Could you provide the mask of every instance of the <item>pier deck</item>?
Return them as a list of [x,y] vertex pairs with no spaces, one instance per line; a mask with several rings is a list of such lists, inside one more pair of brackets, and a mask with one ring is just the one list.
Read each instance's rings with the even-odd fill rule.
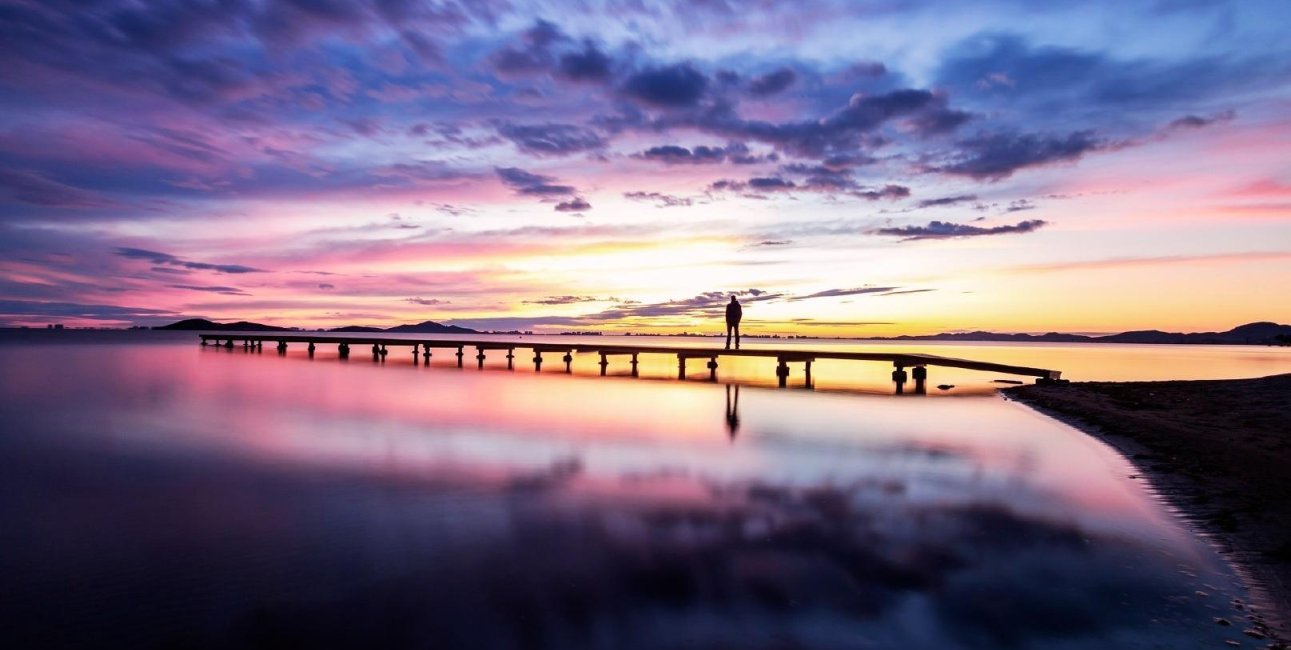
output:
[[311,357],[319,344],[337,345],[340,357],[349,357],[351,346],[369,347],[374,357],[386,357],[389,347],[409,347],[414,358],[419,355],[429,361],[434,349],[456,350],[457,366],[462,367],[466,348],[474,348],[478,367],[483,368],[487,351],[505,351],[508,368],[514,368],[515,349],[532,350],[535,370],[541,370],[544,353],[562,353],[566,372],[571,370],[574,353],[599,354],[601,374],[606,375],[610,356],[629,356],[633,376],[637,375],[638,357],[643,354],[672,355],[678,359],[678,379],[686,379],[688,359],[706,359],[711,380],[715,379],[719,357],[754,357],[771,358],[777,361],[776,373],[780,387],[787,386],[790,363],[803,363],[807,386],[811,385],[811,365],[818,360],[843,360],[891,363],[894,367],[892,377],[898,393],[910,378],[905,369],[910,367],[917,392],[924,390],[928,366],[950,367],[1011,375],[1036,377],[1038,383],[1061,383],[1061,372],[1057,370],[914,353],[864,352],[786,348],[758,348],[732,349],[701,347],[607,344],[577,342],[559,343],[493,339],[469,339],[399,338],[375,336],[346,337],[305,334],[249,333],[200,334],[201,344],[232,348],[237,341],[244,347],[263,349],[263,342],[275,343],[279,353],[285,353],[289,343],[305,343]]

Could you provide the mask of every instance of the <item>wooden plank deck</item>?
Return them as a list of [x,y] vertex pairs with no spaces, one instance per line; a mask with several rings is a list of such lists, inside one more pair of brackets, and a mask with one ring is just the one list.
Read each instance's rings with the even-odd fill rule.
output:
[[514,351],[519,348],[533,350],[535,368],[541,369],[542,353],[564,353],[560,359],[569,371],[575,353],[599,354],[601,373],[605,375],[609,356],[630,356],[633,376],[637,371],[638,356],[644,354],[672,355],[678,358],[679,379],[686,379],[686,363],[688,359],[707,359],[711,377],[716,378],[717,360],[721,357],[755,357],[776,359],[779,384],[785,386],[789,373],[788,363],[803,363],[809,386],[812,362],[819,360],[843,360],[891,363],[894,367],[893,379],[899,388],[907,379],[906,368],[912,368],[917,387],[922,387],[928,366],[952,367],[994,373],[1035,377],[1042,382],[1061,382],[1061,370],[1050,369],[915,353],[863,352],[792,348],[762,348],[727,349],[719,347],[688,347],[684,346],[604,344],[580,342],[558,343],[516,340],[476,339],[397,338],[374,336],[347,336],[243,332],[200,334],[202,345],[214,344],[232,348],[234,341],[261,348],[265,342],[277,344],[280,351],[285,351],[287,345],[293,343],[308,344],[311,355],[318,344],[339,345],[341,356],[349,356],[350,346],[371,347],[373,355],[386,356],[388,347],[410,347],[413,354],[429,358],[435,349],[455,349],[459,368],[463,362],[465,348],[475,348],[478,365],[482,368],[488,351],[507,351],[508,367],[513,367]]

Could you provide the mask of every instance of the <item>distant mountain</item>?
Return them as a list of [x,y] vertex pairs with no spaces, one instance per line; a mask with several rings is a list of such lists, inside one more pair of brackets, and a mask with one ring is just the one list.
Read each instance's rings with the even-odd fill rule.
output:
[[1153,344],[1240,344],[1263,345],[1279,344],[1286,345],[1291,342],[1291,326],[1269,322],[1258,322],[1239,326],[1225,332],[1175,333],[1153,330],[1133,331],[1104,336],[1091,336],[1057,333],[1053,332],[1039,335],[1023,334],[1005,334],[980,331],[964,333],[945,333],[932,335],[887,337],[877,340],[944,341],[1006,341],[1029,342],[1075,342]]
[[477,330],[456,326],[442,324],[431,321],[426,321],[416,324],[402,325],[389,328],[383,331],[393,333],[439,333],[470,334],[479,333]]
[[153,328],[159,330],[211,331],[288,331],[288,328],[267,325],[243,321],[232,323],[218,323],[204,319],[186,319],[167,325]]
[[386,331],[381,328],[368,326],[346,326],[331,329],[326,331],[333,332],[367,333],[372,332],[381,332]]

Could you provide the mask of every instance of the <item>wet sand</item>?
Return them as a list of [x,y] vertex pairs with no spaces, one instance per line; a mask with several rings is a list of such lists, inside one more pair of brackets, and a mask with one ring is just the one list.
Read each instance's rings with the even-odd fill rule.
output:
[[1137,382],[1092,382],[1058,386],[1031,385],[1006,389],[1002,393],[1089,431],[1120,450],[1148,476],[1164,497],[1219,544],[1248,576],[1269,611],[1255,610],[1247,623],[1254,634],[1287,639],[1291,610],[1291,374],[1244,380]]

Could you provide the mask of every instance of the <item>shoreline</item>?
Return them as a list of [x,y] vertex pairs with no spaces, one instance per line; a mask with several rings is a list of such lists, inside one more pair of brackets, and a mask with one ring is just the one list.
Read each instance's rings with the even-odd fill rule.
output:
[[1255,379],[1134,382],[1086,382],[1060,386],[1030,385],[1001,389],[1002,395],[1079,429],[1113,447],[1128,460],[1141,476],[1147,477],[1154,492],[1218,549],[1234,566],[1256,602],[1247,619],[1248,635],[1281,649],[1291,634],[1291,472],[1291,373]]

